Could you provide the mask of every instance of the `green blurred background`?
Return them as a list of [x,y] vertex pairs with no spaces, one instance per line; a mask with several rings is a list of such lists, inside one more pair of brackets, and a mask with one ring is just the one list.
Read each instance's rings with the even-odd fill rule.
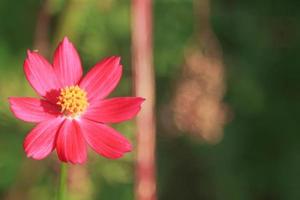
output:
[[[171,105],[181,79],[182,66],[186,63],[185,51],[199,42],[195,23],[199,23],[199,30],[203,27],[195,12],[195,0],[154,0],[153,5],[154,31],[154,64],[156,72],[157,104],[157,162],[158,196],[160,200],[300,200],[300,137],[299,133],[300,95],[300,34],[300,1],[294,0],[279,1],[275,0],[211,0],[210,25],[222,49],[225,74],[224,86],[226,91],[223,101],[228,107],[228,122],[224,127],[224,134],[221,140],[212,144],[188,132],[166,125],[164,108]],[[51,61],[54,49],[63,36],[67,35],[75,44],[79,51],[86,71],[102,58],[111,55],[121,55],[124,68],[124,74],[121,82],[113,95],[130,95],[132,89],[131,52],[130,1],[110,0],[29,0],[19,1],[1,0],[0,5],[0,171],[0,199],[44,200],[53,199],[56,188],[58,168],[56,154],[42,161],[27,160],[22,148],[22,142],[25,135],[33,125],[27,124],[15,119],[9,111],[7,97],[12,96],[35,96],[25,79],[22,66],[26,53],[26,49],[39,49]],[[133,192],[134,178],[134,152],[119,160],[107,160],[91,153],[89,162],[82,168],[75,168],[76,176],[71,184],[73,199],[118,199],[131,200],[134,196]],[[125,122],[115,127],[135,142],[133,122]]]

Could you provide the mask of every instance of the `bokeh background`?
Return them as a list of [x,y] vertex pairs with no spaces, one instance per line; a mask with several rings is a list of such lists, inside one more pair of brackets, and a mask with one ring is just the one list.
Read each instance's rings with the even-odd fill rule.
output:
[[[278,1],[274,0],[153,0],[153,46],[156,86],[157,150],[156,148],[158,200],[300,200],[300,116],[300,61],[299,57],[300,47],[300,2],[296,0]],[[43,161],[36,161],[26,158],[22,148],[22,142],[25,135],[33,125],[24,123],[14,118],[8,108],[7,96],[36,96],[25,79],[22,66],[27,49],[37,49],[51,61],[53,51],[60,40],[66,35],[74,42],[79,51],[85,72],[102,58],[111,55],[121,55],[124,68],[124,74],[120,84],[112,96],[132,95],[131,40],[131,2],[127,0],[28,0],[20,1],[0,0],[0,7],[0,200],[47,200],[53,199],[57,184],[59,168],[55,153]],[[91,153],[89,161],[85,166],[73,166],[69,185],[71,192],[70,199],[115,199],[130,200],[134,198],[134,152],[119,160],[108,160]],[[134,120],[114,126],[135,143],[135,131]]]

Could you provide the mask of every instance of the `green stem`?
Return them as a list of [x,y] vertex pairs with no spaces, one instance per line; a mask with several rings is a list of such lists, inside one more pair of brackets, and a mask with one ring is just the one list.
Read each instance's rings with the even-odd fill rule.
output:
[[62,163],[61,166],[61,170],[59,186],[57,196],[57,200],[65,200],[67,199],[66,195],[67,197],[67,189],[66,191],[67,185],[67,166],[68,168],[67,164]]

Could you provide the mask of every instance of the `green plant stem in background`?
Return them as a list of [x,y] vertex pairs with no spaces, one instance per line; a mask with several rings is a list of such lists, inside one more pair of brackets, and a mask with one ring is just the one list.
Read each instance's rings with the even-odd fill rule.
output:
[[67,189],[66,191],[67,185],[67,172],[68,168],[67,164],[62,163],[61,166],[61,170],[59,186],[57,194],[57,200],[66,200],[67,198]]

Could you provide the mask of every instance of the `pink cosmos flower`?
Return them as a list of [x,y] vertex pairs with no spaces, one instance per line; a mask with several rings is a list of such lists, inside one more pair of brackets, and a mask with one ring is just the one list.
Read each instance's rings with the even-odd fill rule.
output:
[[128,140],[118,132],[105,124],[120,122],[131,119],[138,113],[141,108],[141,104],[145,99],[138,97],[121,97],[106,99],[105,98],[116,86],[121,78],[122,68],[119,57],[112,56],[103,60],[98,63],[89,71],[85,77],[82,77],[82,68],[80,59],[76,49],[66,36],[56,50],[54,56],[53,65],[36,52],[29,51],[26,59],[24,63],[24,69],[27,80],[34,89],[42,98],[18,97],[10,97],[9,100],[11,109],[15,116],[24,121],[38,123],[25,138],[23,146],[27,156],[39,160],[45,158],[56,148],[58,156],[61,161],[75,164],[85,162],[87,158],[87,144],[95,151],[104,157],[114,159],[122,157],[125,153],[131,151],[132,147]]

